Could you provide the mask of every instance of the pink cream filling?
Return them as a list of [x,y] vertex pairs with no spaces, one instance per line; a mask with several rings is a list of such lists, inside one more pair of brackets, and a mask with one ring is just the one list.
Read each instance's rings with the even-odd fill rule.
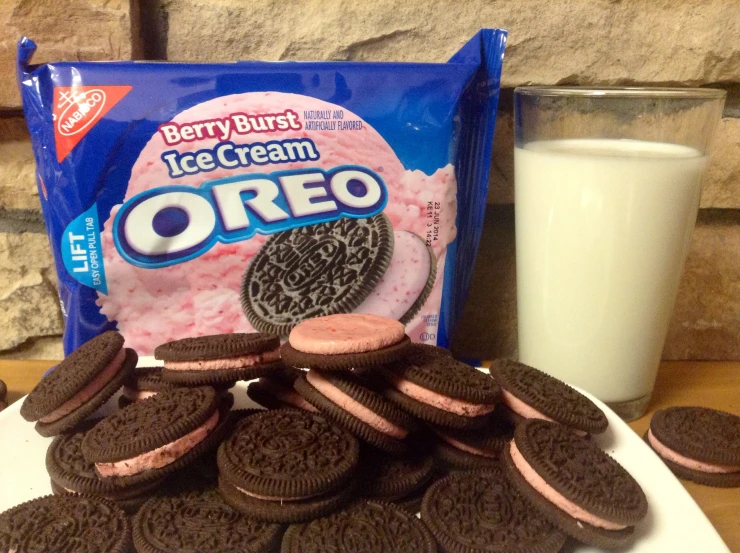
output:
[[519,472],[524,478],[534,489],[557,507],[574,518],[596,527],[611,530],[620,530],[628,527],[627,526],[614,523],[592,514],[580,507],[563,496],[544,481],[524,458],[521,454],[516,445],[514,439],[510,443],[510,453],[515,466]]
[[263,363],[267,363],[276,361],[280,359],[280,351],[278,347],[277,349],[262,353],[239,356],[205,360],[189,361],[164,361],[164,368],[171,370],[211,370],[236,369],[254,366]]
[[328,355],[350,353],[360,353],[384,348],[400,342],[405,337],[405,326],[397,321],[376,315],[355,313],[324,316],[306,320],[294,327],[289,336],[289,342],[292,347],[301,352]]
[[49,423],[57,421],[75,410],[88,401],[111,381],[121,368],[126,356],[125,350],[121,349],[112,361],[99,373],[80,391],[58,408],[48,415],[39,419],[40,423]]
[[439,432],[435,432],[439,438],[448,444],[455,448],[468,453],[479,456],[495,459],[497,456],[490,453],[475,447],[469,445],[454,439]]
[[260,379],[260,384],[278,400],[289,405],[305,410],[313,412],[319,412],[316,408],[308,402],[294,390],[283,386],[269,378]]
[[[522,417],[527,418],[540,419],[552,422],[558,422],[542,413],[509,392],[502,388],[502,396],[503,402],[509,409]],[[587,436],[588,432],[572,428],[571,429],[574,433],[580,436]]]
[[171,463],[189,451],[204,439],[217,424],[219,419],[219,413],[217,410],[204,424],[182,437],[170,443],[135,457],[112,463],[95,463],[96,467],[102,477],[121,476],[128,476],[148,470],[158,469]]
[[122,395],[131,401],[139,401],[156,395],[158,393],[156,391],[152,391],[138,390],[126,387],[124,387],[122,391]]
[[740,466],[733,466],[714,464],[699,461],[684,456],[666,446],[655,437],[650,429],[648,432],[648,440],[650,444],[660,456],[672,462],[689,469],[712,474],[727,474],[740,472]]
[[434,407],[466,417],[475,417],[491,413],[495,408],[495,404],[475,404],[462,400],[456,399],[434,392],[405,379],[401,378],[389,371],[382,371],[384,376],[393,384],[396,389],[414,399]]
[[369,409],[340,390],[313,370],[311,370],[306,374],[307,381],[323,395],[328,399],[373,428],[378,431],[398,439],[403,439],[409,434],[406,430],[396,425]]
[[277,497],[263,496],[249,492],[237,486],[234,486],[237,490],[246,495],[253,498],[267,501],[292,502],[301,501],[312,498],[317,497],[324,494],[314,494],[298,498],[287,498]]

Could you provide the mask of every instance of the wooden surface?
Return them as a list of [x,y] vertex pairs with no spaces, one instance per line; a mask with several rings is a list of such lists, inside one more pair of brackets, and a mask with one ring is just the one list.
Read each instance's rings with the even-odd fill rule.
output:
[[[693,405],[711,407],[740,415],[740,363],[716,362],[666,362],[661,365],[649,414],[631,423],[631,427],[641,436],[647,429],[650,417],[655,410],[674,405]],[[687,489],[714,525],[731,550],[740,552],[740,489],[718,489],[701,486],[688,482],[683,482]],[[8,386],[8,399],[10,404],[29,392],[53,363],[46,361],[0,361],[0,377]]]

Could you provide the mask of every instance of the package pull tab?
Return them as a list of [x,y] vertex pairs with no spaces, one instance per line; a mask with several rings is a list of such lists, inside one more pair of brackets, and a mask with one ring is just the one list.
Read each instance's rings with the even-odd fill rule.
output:
[[60,247],[65,268],[68,274],[77,281],[84,285],[97,290],[107,295],[107,289],[99,228],[97,204],[93,204],[90,208],[73,220],[65,229],[61,237]]

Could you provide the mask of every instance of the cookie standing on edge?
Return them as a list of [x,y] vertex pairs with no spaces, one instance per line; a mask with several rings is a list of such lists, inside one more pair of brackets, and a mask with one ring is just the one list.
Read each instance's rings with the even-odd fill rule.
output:
[[646,497],[640,486],[626,470],[597,446],[592,440],[585,440],[561,424],[535,419],[528,419],[517,426],[514,438],[503,455],[509,478],[523,496],[527,498],[544,516],[564,532],[584,543],[608,549],[623,547],[632,541],[635,525],[646,516],[648,508]]
[[357,368],[374,368],[397,360],[406,354],[411,343],[402,324],[391,319],[374,315],[360,314],[342,314],[315,318],[304,321],[296,326],[290,333],[289,341],[282,346],[281,351],[284,362],[293,367],[326,370],[351,370]]
[[84,436],[81,447],[84,457],[95,465],[97,473],[101,478],[131,485],[154,481],[190,464],[220,443],[229,428],[229,411],[233,398],[220,397],[213,388],[207,387],[182,388],[160,393],[148,399],[131,405],[100,422]]
[[24,553],[32,551],[54,552],[61,551],[82,551],[84,546],[94,544],[94,550],[107,553],[131,553],[131,524],[127,515],[120,509],[108,501],[87,496],[45,496],[27,502],[0,513],[0,551]]
[[154,396],[159,392],[175,389],[177,386],[171,383],[163,381],[161,377],[162,367],[140,367],[133,370],[129,377],[124,381],[122,390],[118,402],[120,409],[132,403]]
[[399,457],[388,455],[374,448],[366,446],[361,452],[360,463],[357,471],[359,482],[359,495],[374,501],[386,503],[393,503],[414,515],[418,512],[425,487],[434,475],[435,467],[433,458],[425,453],[416,451],[411,454]]
[[350,500],[356,494],[351,481],[359,460],[359,443],[353,435],[331,424],[321,415],[299,410],[280,409],[260,412],[246,417],[218,450],[219,491],[230,506],[254,518],[270,522],[286,523],[310,520],[335,510]]
[[266,375],[283,366],[280,360],[279,339],[276,335],[256,333],[234,333],[186,338],[163,344],[154,349],[155,358],[163,360],[162,379],[176,384],[189,386],[231,384],[238,380],[247,380]]
[[152,491],[159,485],[161,481],[154,481],[150,483],[130,486],[122,486],[111,481],[99,478],[95,470],[95,465],[84,458],[81,449],[81,445],[85,435],[90,429],[102,419],[86,420],[78,432],[56,437],[49,446],[46,456],[46,467],[50,477],[52,489],[55,495],[82,494],[87,494],[104,498],[112,501],[128,513],[134,513],[149,496]]
[[650,446],[662,459],[672,472],[681,478],[691,480],[700,484],[716,487],[740,487],[740,417],[724,412],[712,409],[699,407],[674,407],[658,411],[652,417],[645,439]]
[[403,359],[383,367],[377,371],[388,384],[383,393],[389,399],[411,414],[428,422],[443,427],[463,429],[481,428],[486,424],[500,397],[500,389],[494,380],[471,366],[430,350],[415,349],[409,352]]
[[408,447],[406,439],[414,425],[414,419],[380,395],[365,387],[360,379],[349,373],[311,369],[306,374],[299,377],[294,384],[296,390],[310,403],[335,424],[345,429],[364,441],[388,453],[397,455],[405,453]]
[[244,275],[241,290],[241,304],[247,319],[256,330],[287,336],[295,326],[303,320],[326,315],[351,312],[368,297],[388,268],[394,248],[394,237],[390,219],[381,213],[369,218],[341,218],[335,221],[297,228],[275,234],[266,241],[251,261]]
[[138,553],[202,553],[209,552],[269,553],[277,549],[282,531],[279,525],[254,520],[232,509],[221,497],[215,489],[192,489],[153,498],[145,503],[133,520],[133,540]]
[[434,539],[426,526],[413,515],[393,505],[370,501],[358,503],[331,515],[306,524],[290,526],[283,537],[281,553],[353,552],[372,553],[436,553],[437,549]]
[[557,422],[569,427],[582,434],[600,434],[607,430],[608,424],[605,414],[589,399],[565,383],[535,368],[510,360],[495,360],[489,372],[502,389],[502,402],[515,416],[523,419],[533,418]]
[[483,469],[498,466],[503,456],[503,451],[513,436],[514,428],[512,424],[502,418],[498,413],[499,407],[491,416],[486,425],[480,429],[470,430],[458,430],[432,426],[431,428],[436,437],[434,448],[435,456],[442,466],[448,470],[462,470]]
[[123,349],[124,339],[118,332],[108,331],[85,343],[69,355],[41,380],[25,399],[19,412],[26,421],[37,421],[35,428],[41,436],[50,437],[70,430],[105,403],[122,385],[138,361],[138,355],[131,349]]
[[425,493],[421,508],[421,519],[428,526],[444,553],[559,553],[567,538],[545,518],[533,511],[529,503],[520,496],[499,467],[485,470],[454,473],[436,482]]
[[258,381],[250,383],[247,389],[247,395],[254,402],[268,409],[291,408],[297,408],[318,413],[316,408],[304,399],[293,387],[294,383],[305,371],[285,366],[278,370],[271,372],[269,376],[261,377]]

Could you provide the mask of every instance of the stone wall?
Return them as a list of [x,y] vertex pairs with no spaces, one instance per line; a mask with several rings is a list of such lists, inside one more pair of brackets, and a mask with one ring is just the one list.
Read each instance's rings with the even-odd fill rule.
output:
[[88,59],[155,59],[211,61],[241,59],[286,60],[362,60],[445,61],[481,26],[506,27],[510,32],[503,77],[503,91],[495,142],[488,210],[480,252],[463,321],[453,345],[458,353],[473,357],[512,355],[516,353],[516,317],[512,190],[513,174],[512,87],[527,84],[721,86],[729,91],[725,117],[718,132],[711,168],[703,191],[699,218],[664,355],[668,359],[740,359],[740,94],[740,3],[735,0],[382,0],[368,3],[345,0],[249,0],[66,0],[4,0],[0,2],[0,22],[6,31],[0,39],[0,76],[6,84],[0,92],[0,357],[59,358],[62,323],[55,292],[55,278],[34,181],[34,163],[14,81],[15,40],[24,33],[39,43],[37,61]]

